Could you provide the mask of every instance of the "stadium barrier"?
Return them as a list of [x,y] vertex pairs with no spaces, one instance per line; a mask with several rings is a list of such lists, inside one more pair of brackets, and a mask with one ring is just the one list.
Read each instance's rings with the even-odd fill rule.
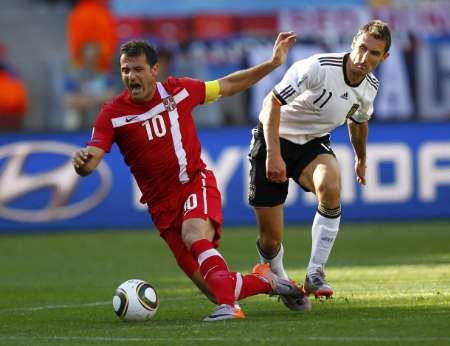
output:
[[[127,228],[153,228],[146,206],[139,204],[140,193],[115,145],[98,170],[89,177],[81,178],[74,173],[71,163],[71,154],[86,143],[89,133],[56,134],[5,134],[0,137],[0,232],[35,232],[74,229]],[[356,182],[354,174],[354,156],[344,125],[332,134],[332,145],[342,169],[342,193],[343,217],[347,220],[357,221],[390,220],[450,219],[450,123],[430,124],[371,124],[370,128],[367,165],[367,186],[361,187]],[[248,163],[247,155],[250,141],[250,128],[201,129],[200,134],[203,145],[203,157],[209,167],[215,171],[222,193],[225,226],[232,225],[254,224],[254,215],[247,203]],[[310,222],[315,212],[315,199],[311,193],[306,193],[292,182],[286,206],[285,218],[288,223]]]

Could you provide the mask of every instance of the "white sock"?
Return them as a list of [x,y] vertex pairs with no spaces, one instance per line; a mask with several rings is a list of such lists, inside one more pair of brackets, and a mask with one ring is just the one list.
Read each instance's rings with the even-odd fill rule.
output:
[[283,265],[283,261],[284,249],[282,243],[278,252],[275,257],[269,258],[265,257],[260,248],[259,243],[257,243],[257,249],[260,259],[260,263],[269,263],[271,267],[271,270],[278,276],[285,279],[288,279],[288,276],[285,270]]
[[312,238],[311,255],[307,270],[308,274],[311,274],[315,272],[319,269],[323,270],[330,254],[339,229],[340,219],[340,207],[339,210],[339,216],[333,218],[324,216],[320,213],[316,212],[312,228]]

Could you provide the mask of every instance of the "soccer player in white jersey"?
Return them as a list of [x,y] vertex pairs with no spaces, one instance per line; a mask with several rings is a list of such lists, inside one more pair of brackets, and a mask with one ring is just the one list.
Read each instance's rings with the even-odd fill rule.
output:
[[[389,26],[380,20],[373,20],[361,27],[353,39],[351,53],[318,54],[294,63],[264,101],[259,117],[259,124],[254,130],[249,156],[251,164],[250,173],[249,202],[254,208],[259,229],[257,248],[261,262],[270,263],[273,272],[282,277],[288,278],[283,266],[283,205],[287,197],[289,177],[305,190],[313,192],[317,196],[318,206],[312,226],[312,239],[311,254],[304,285],[305,291],[318,297],[331,297],[334,291],[325,279],[324,269],[339,229],[341,210],[340,196],[341,186],[339,166],[330,144],[330,132],[347,121],[350,139],[355,153],[355,170],[358,183],[365,185],[366,147],[368,132],[368,122],[373,112],[373,103],[379,84],[372,71],[389,56],[391,38]],[[296,302],[282,300],[292,310],[298,309]]]

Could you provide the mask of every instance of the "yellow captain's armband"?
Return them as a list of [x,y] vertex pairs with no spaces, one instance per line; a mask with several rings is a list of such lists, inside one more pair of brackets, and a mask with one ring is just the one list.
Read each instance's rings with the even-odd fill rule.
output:
[[213,80],[215,81],[209,81],[205,83],[205,102],[203,103],[210,103],[215,101],[221,97],[220,92],[220,85],[218,80]]

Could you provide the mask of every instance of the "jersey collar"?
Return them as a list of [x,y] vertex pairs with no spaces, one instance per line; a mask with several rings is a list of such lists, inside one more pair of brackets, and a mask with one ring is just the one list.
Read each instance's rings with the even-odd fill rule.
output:
[[342,66],[343,70],[343,74],[345,82],[348,86],[353,87],[357,87],[364,81],[364,77],[359,83],[355,84],[351,84],[347,76],[346,69],[346,65],[349,58],[350,53],[348,53],[344,55],[343,60],[343,64]]

